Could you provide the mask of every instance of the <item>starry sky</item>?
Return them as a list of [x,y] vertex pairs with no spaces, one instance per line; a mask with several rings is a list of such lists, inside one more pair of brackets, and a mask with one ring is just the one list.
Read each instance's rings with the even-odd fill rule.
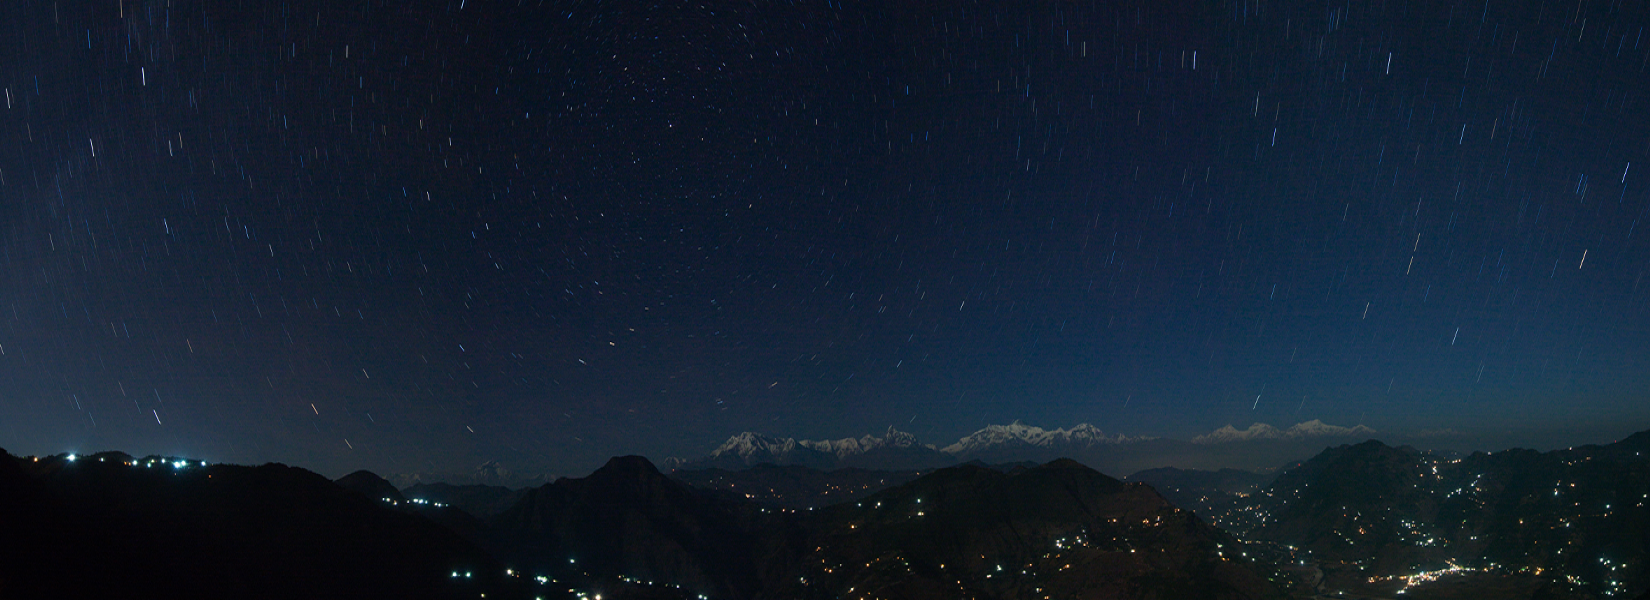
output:
[[461,471],[495,458],[519,472],[583,473],[613,454],[697,456],[739,430],[815,439],[857,436],[895,426],[942,445],[989,423],[1094,424],[1109,432],[1186,438],[1228,424],[1361,423],[1385,432],[1495,434],[1532,446],[1563,437],[1602,442],[1650,425],[1650,238],[1650,78],[1650,13],[1642,3],[1607,1],[836,2],[598,2],[555,0],[8,0],[0,13],[0,446],[19,454],[111,449],[253,463],[278,460],[327,473]]

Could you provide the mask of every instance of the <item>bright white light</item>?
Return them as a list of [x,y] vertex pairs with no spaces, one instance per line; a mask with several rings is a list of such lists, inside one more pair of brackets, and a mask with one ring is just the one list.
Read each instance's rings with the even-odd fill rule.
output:
[[70,454],[67,456],[67,460],[71,462],[77,460],[77,456],[74,454]]

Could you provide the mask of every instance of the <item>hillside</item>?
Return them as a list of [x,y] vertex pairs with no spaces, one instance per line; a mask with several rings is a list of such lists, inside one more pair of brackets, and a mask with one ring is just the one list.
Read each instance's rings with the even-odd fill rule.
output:
[[427,597],[528,597],[526,586],[503,575],[504,565],[481,549],[429,520],[391,510],[382,502],[346,489],[312,472],[277,464],[257,466],[212,465],[169,457],[134,458],[120,453],[23,459],[0,452],[0,528],[7,540],[0,548],[0,598],[175,597]]

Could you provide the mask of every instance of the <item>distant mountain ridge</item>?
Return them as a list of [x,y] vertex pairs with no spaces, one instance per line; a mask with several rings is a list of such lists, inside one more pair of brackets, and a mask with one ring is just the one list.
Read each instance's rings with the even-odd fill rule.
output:
[[1090,446],[1104,444],[1119,444],[1154,439],[1149,437],[1132,437],[1121,434],[1109,436],[1093,425],[1082,423],[1069,429],[1046,430],[1016,421],[1008,425],[991,425],[977,431],[942,449],[945,453],[957,456],[976,454],[1005,447],[1026,446],[1043,448],[1059,446]]
[[860,438],[845,438],[837,440],[815,441],[802,440],[797,443],[811,449],[835,455],[842,458],[884,448],[897,449],[925,447],[918,442],[914,434],[899,431],[891,425],[882,437],[876,437],[869,434]]
[[959,462],[932,446],[920,443],[913,434],[890,427],[882,436],[866,435],[859,438],[845,438],[834,440],[800,440],[770,436],[753,432],[745,432],[733,436],[706,456],[694,460],[667,459],[663,462],[668,469],[693,468],[713,468],[738,469],[760,464],[791,465],[820,469],[863,468],[890,470],[909,470],[938,468]]
[[[1229,425],[1187,441],[1107,432],[1086,422],[1067,428],[1046,429],[1017,421],[1004,425],[989,425],[942,447],[921,442],[914,434],[889,427],[883,434],[831,440],[801,440],[752,432],[737,433],[706,455],[695,458],[665,458],[660,464],[667,470],[716,469],[736,470],[762,464],[802,466],[822,470],[853,468],[884,470],[917,470],[932,469],[978,460],[988,463],[1043,462],[1069,456],[1103,471],[1123,473],[1181,463],[1191,468],[1273,468],[1287,461],[1302,459],[1323,447],[1311,445],[1319,440],[1348,439],[1371,436],[1375,430],[1365,426],[1342,427],[1311,420],[1282,429],[1260,422],[1241,430]],[[1245,442],[1293,443],[1296,447],[1259,449],[1248,453],[1234,450]]]
[[383,478],[397,488],[404,489],[414,486],[440,483],[458,486],[488,486],[521,489],[535,487],[557,480],[557,476],[549,474],[528,474],[515,472],[497,460],[489,460],[466,472],[445,472],[435,473],[427,472],[390,474]]
[[1316,419],[1311,421],[1303,422],[1282,430],[1264,423],[1256,423],[1243,430],[1238,430],[1229,424],[1211,433],[1195,437],[1191,441],[1196,444],[1215,444],[1262,440],[1283,440],[1313,438],[1370,436],[1378,432],[1361,424],[1350,428],[1330,425]]

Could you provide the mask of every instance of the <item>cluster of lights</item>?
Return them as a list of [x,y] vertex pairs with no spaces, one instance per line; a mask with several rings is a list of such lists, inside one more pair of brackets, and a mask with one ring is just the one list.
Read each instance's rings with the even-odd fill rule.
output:
[[1070,538],[1060,538],[1054,541],[1055,548],[1059,550],[1066,550],[1081,547],[1088,547],[1090,544],[1088,539],[1083,533]]
[[[1604,582],[1605,587],[1604,594],[1610,596],[1621,594],[1627,592],[1625,583],[1618,580],[1613,579],[1608,581]],[[1627,566],[1625,564],[1601,557],[1599,561],[1602,566],[1609,571],[1608,575],[1614,577],[1617,571]]]
[[1411,575],[1369,577],[1368,582],[1373,583],[1397,580],[1404,582],[1405,586],[1394,593],[1396,594],[1406,594],[1409,589],[1433,582],[1448,576],[1490,571],[1494,567],[1482,569],[1469,568],[1460,566],[1453,560],[1446,560],[1447,568],[1421,572]]
[[[440,508],[449,506],[448,504],[432,502],[422,499],[409,499],[404,502],[411,504],[426,505]],[[381,500],[394,506],[398,506],[401,502],[388,497],[383,497]]]
[[[175,470],[193,466],[205,467],[209,464],[205,461],[191,461],[182,459],[152,458],[145,460],[136,460],[121,463],[127,466],[137,466],[141,464],[148,469],[158,464],[162,466],[172,466]],[[77,462],[81,457],[74,453],[69,453],[64,456],[65,462]],[[107,462],[104,457],[99,457],[97,462]],[[39,462],[39,457],[32,457],[32,462]]]
[[[661,585],[678,589],[683,586],[672,584],[661,584],[621,575],[618,579],[623,582],[637,585],[656,586]],[[584,592],[574,589],[567,589],[567,593],[573,594],[581,600],[601,600],[602,595],[598,593]],[[470,580],[474,578],[473,571],[459,571],[455,570],[450,572],[450,579]],[[531,578],[535,583],[542,586],[559,583],[556,579],[540,575]],[[519,578],[525,575],[513,569],[504,569],[505,576]],[[709,596],[702,594],[697,594],[698,600],[709,600]],[[576,559],[569,558],[568,564],[576,564]],[[542,600],[541,596],[535,600]]]

